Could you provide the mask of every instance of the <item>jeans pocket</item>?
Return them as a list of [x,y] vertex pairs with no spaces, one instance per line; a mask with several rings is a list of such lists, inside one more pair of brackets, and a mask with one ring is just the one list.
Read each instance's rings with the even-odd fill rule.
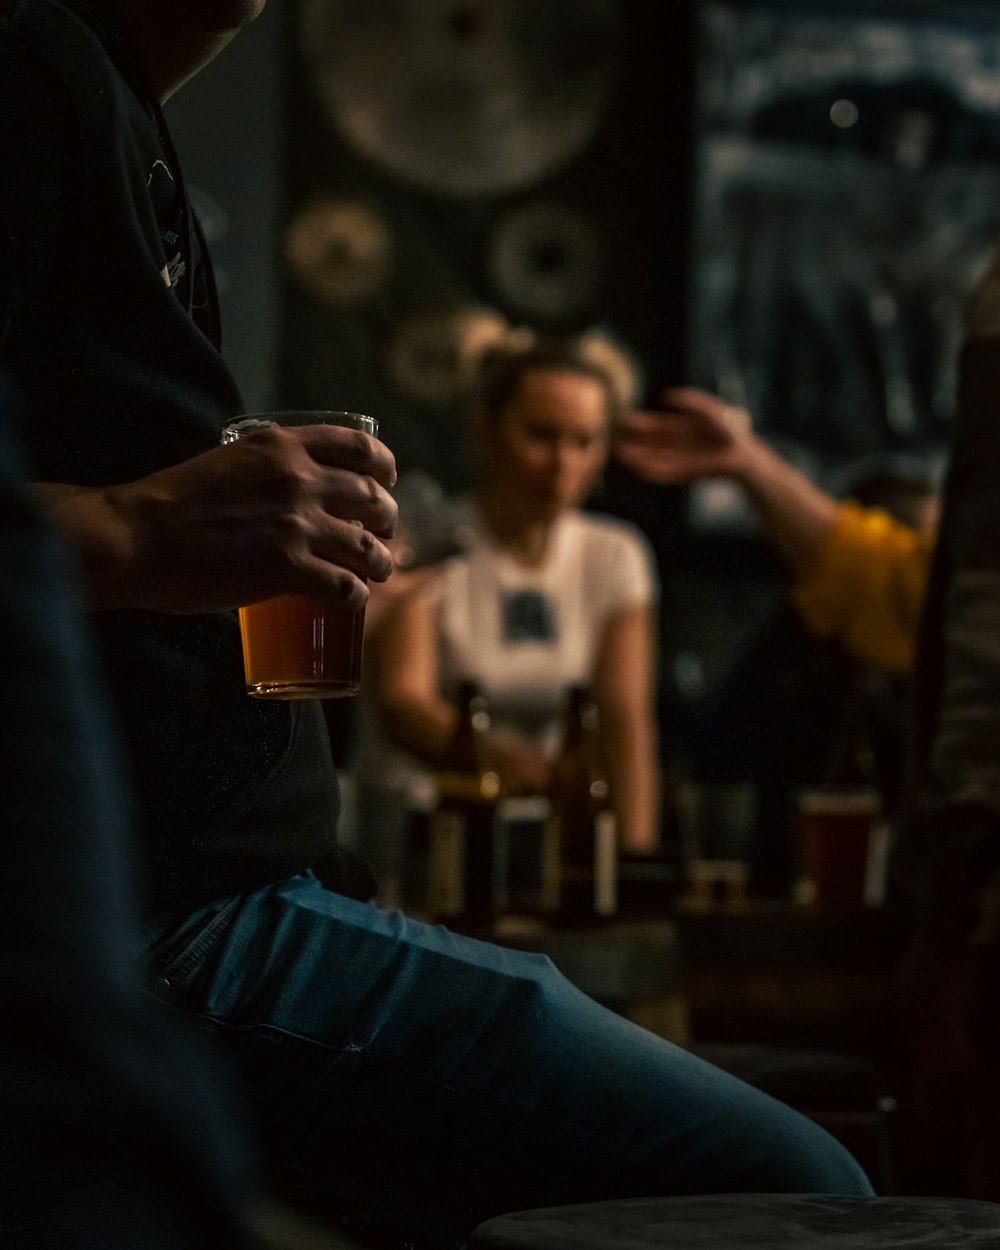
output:
[[166,922],[155,921],[146,927],[144,947],[152,978],[151,990],[157,997],[167,998],[180,989],[224,938],[232,925],[241,899],[237,896],[191,914]]

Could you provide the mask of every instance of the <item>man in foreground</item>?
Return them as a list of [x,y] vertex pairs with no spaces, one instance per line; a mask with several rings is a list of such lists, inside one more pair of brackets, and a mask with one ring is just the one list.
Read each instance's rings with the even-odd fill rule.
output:
[[243,405],[219,350],[217,306],[204,245],[159,106],[264,6],[257,0],[9,0],[0,7],[0,344],[29,399],[28,429],[43,503],[77,553],[135,780],[150,896],[141,938],[158,995],[204,1023],[241,1076],[272,1185],[286,1198],[361,1225],[395,1228],[442,1250],[491,1213],[522,1207],[627,1195],[749,1190],[868,1193],[860,1168],[830,1137],[794,1112],[598,1007],[566,983],[546,961],[455,936],[355,898],[319,884],[309,866],[329,853],[336,831],[336,784],[318,704],[265,704],[244,695],[235,607],[284,592],[314,593],[357,605],[389,572],[395,466],[389,449],[365,435],[330,427],[275,430],[219,448],[219,430]]

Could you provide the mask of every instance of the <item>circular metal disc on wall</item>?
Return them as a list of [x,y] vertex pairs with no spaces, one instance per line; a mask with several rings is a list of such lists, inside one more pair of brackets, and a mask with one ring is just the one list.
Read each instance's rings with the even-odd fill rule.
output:
[[508,334],[508,324],[503,315],[490,308],[467,306],[444,312],[429,312],[404,318],[397,326],[389,342],[387,362],[389,374],[400,393],[408,399],[431,406],[440,406],[454,402],[460,398],[471,369],[483,351],[505,339]]
[[333,128],[349,146],[403,181],[443,194],[457,196],[491,195],[527,188],[570,160],[593,136],[603,115],[617,67],[619,11],[615,0],[368,0],[300,0],[300,43],[315,89]]
[[504,298],[530,319],[555,320],[572,317],[584,309],[595,293],[601,276],[601,244],[589,221],[579,213],[557,204],[538,202],[511,211],[501,218],[489,246],[488,262],[491,279]]
[[385,284],[392,262],[392,241],[389,227],[381,215],[369,206],[350,199],[327,197],[315,201],[300,211],[293,219],[286,233],[285,254],[289,267],[303,287],[320,300],[329,304],[353,303],[373,296]]

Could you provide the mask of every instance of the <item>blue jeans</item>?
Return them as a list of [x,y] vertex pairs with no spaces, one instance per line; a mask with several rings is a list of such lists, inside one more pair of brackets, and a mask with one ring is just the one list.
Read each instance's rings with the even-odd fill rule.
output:
[[596,1004],[567,981],[546,957],[501,948],[329,892],[308,872],[247,896],[222,901],[191,917],[161,917],[148,929],[149,949],[161,970],[157,992],[202,1017],[243,1071],[271,1175],[283,1191],[321,1210],[344,1212],[361,1223],[404,1229],[438,1247],[455,1244],[484,1217],[513,1209],[618,1197],[741,1191],[870,1194],[870,1185],[852,1156],[815,1124],[778,1102]]

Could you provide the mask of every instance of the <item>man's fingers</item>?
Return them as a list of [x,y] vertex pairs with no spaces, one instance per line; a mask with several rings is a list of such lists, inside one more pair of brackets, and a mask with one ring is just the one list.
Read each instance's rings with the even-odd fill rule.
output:
[[314,560],[297,569],[294,593],[311,595],[344,605],[356,611],[366,608],[370,592],[364,579],[346,568],[320,560]]
[[366,577],[370,580],[385,582],[393,572],[394,560],[390,549],[383,543],[370,531],[363,528],[360,532],[360,548]]
[[258,500],[267,497],[276,506],[299,512],[318,506],[332,517],[358,522],[377,535],[389,537],[394,531],[399,510],[388,488],[395,479],[395,460],[387,447],[360,431],[328,426],[310,426],[298,428],[273,427],[253,434],[223,450],[233,455],[239,448],[247,459],[248,469],[233,475],[232,493],[239,494],[240,482]]
[[356,610],[366,607],[369,597],[368,582],[385,582],[392,572],[392,557],[385,545],[369,532],[358,526],[347,525],[348,534],[341,529],[296,563],[289,576],[289,585],[294,592],[312,594],[343,603]]
[[321,490],[322,507],[332,516],[361,522],[366,529],[379,536],[388,537],[394,533],[398,516],[397,504],[389,492],[396,480],[395,458],[384,444],[360,431],[334,426],[307,426],[297,431],[302,446],[312,459],[324,468]]
[[305,426],[295,431],[302,446],[317,463],[369,476],[389,490],[394,486],[397,476],[394,456],[385,444],[361,431],[335,426]]
[[398,517],[398,507],[394,498],[384,486],[372,476],[340,469],[325,470],[321,491],[321,505],[330,516],[358,522],[367,530],[381,537],[391,537],[395,530]]
[[[273,579],[271,593],[313,593],[361,607],[368,599],[367,581],[384,581],[393,568],[392,555],[384,542],[395,530],[399,509],[388,488],[395,476],[394,457],[381,443],[358,431],[330,426],[267,429],[218,451],[231,455],[224,474],[229,506],[220,519],[220,532],[231,531],[235,524],[248,530],[247,544],[262,585]],[[243,580],[252,584],[254,569],[249,567]],[[246,463],[234,463],[239,448]]]
[[339,518],[333,517],[322,535],[317,536],[311,547],[310,555],[330,565],[345,567],[363,579],[382,582],[389,577],[393,568],[393,558],[390,550],[374,533],[360,524],[346,522]]

